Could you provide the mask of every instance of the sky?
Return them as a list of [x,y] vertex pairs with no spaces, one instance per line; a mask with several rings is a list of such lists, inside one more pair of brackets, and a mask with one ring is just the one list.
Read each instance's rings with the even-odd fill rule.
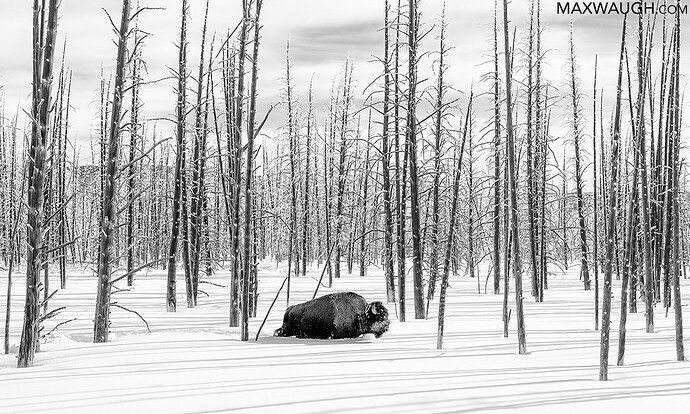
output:
[[[259,114],[261,118],[270,105],[283,101],[286,41],[290,41],[293,78],[298,102],[305,106],[309,81],[313,79],[317,114],[322,114],[328,102],[332,82],[341,70],[347,55],[354,61],[356,93],[360,99],[367,93],[364,89],[379,75],[382,66],[375,58],[383,55],[383,0],[265,0],[262,12],[262,31],[259,80]],[[112,73],[116,51],[106,9],[118,22],[121,4],[118,0],[62,0],[60,8],[58,54],[66,38],[66,63],[73,71],[72,106],[70,138],[85,143],[97,124],[97,100],[101,66],[107,74]],[[446,3],[447,43],[453,48],[446,59],[448,63],[447,82],[454,87],[463,108],[472,84],[476,93],[489,92],[490,84],[481,82],[482,75],[491,69],[492,49],[493,2],[485,0],[455,0]],[[16,107],[28,108],[30,99],[31,65],[31,1],[0,0],[0,55],[0,95],[9,111]],[[575,44],[586,108],[590,108],[595,54],[599,60],[599,83],[605,90],[606,110],[610,108],[614,95],[622,16],[585,16],[575,16]],[[142,50],[148,70],[144,80],[157,80],[170,76],[170,67],[176,67],[181,0],[140,0],[142,6],[164,8],[143,13],[139,26],[152,34]],[[565,89],[570,16],[557,15],[555,0],[542,0],[544,78],[556,88]],[[429,78],[421,87],[432,87],[438,44],[438,28],[443,4],[441,0],[420,0],[422,31],[431,30],[421,43],[420,49],[428,53],[420,63],[420,79]],[[144,87],[142,98],[146,115],[151,118],[171,116],[175,110],[174,80],[165,80]],[[210,0],[209,36],[222,35],[236,26],[241,13],[241,2],[237,0]],[[189,51],[190,71],[197,71],[205,0],[190,0]],[[514,0],[509,5],[511,31],[517,29],[516,48],[524,47],[530,1]],[[277,110],[269,118],[266,129],[274,131],[284,123],[284,112]],[[567,134],[566,120],[556,116],[552,129],[557,134]],[[488,98],[477,106],[478,117],[488,116]],[[634,28],[631,24],[629,42],[632,55],[635,45]],[[172,124],[158,126],[167,135],[172,134]],[[689,66],[684,62],[683,72],[688,73]],[[658,72],[658,61],[652,70]]]

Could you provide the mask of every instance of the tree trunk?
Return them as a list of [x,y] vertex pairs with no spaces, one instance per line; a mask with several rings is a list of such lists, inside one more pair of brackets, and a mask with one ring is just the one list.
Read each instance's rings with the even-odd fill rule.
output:
[[196,118],[194,132],[194,143],[192,160],[191,204],[189,225],[190,251],[190,269],[191,273],[190,277],[191,287],[192,305],[196,307],[197,299],[199,273],[202,251],[202,239],[204,215],[204,186],[207,136],[208,88],[204,99],[203,85],[205,76],[204,71],[205,62],[204,58],[205,52],[207,21],[209,4],[207,0],[202,35],[197,86]]
[[309,92],[309,98],[307,120],[305,169],[304,190],[303,226],[302,227],[302,272],[303,276],[306,276],[306,266],[309,247],[308,246],[309,209],[309,195],[310,190],[309,183],[311,176],[310,168],[311,146],[311,126],[313,106],[313,102],[312,81],[310,81]]
[[423,301],[423,283],[421,231],[419,204],[419,184],[417,158],[417,121],[416,117],[417,57],[417,29],[418,25],[417,6],[417,0],[409,0],[408,51],[408,76],[409,80],[406,137],[409,155],[410,181],[410,202],[413,250],[413,275],[415,319],[425,319],[425,311]]
[[598,263],[599,259],[598,252],[598,234],[599,230],[598,223],[598,188],[597,167],[598,163],[597,158],[597,146],[596,144],[597,138],[597,72],[598,56],[595,55],[594,79],[593,94],[593,115],[592,119],[593,125],[592,145],[593,151],[593,239],[593,254],[594,276],[594,288],[595,292],[594,303],[594,308],[595,330],[599,330],[599,274]]
[[584,214],[584,205],[582,176],[583,172],[580,147],[581,143],[581,136],[579,96],[574,47],[572,22],[571,21],[570,36],[570,84],[571,88],[573,116],[572,120],[573,136],[575,151],[575,171],[577,203],[580,238],[581,262],[581,274],[583,281],[585,290],[591,290],[591,283],[589,274],[588,253],[586,226]]
[[176,296],[176,260],[180,235],[182,202],[183,182],[183,175],[186,169],[185,127],[186,105],[186,70],[187,42],[186,38],[188,5],[187,0],[183,0],[182,6],[181,31],[179,49],[179,60],[177,94],[176,146],[175,179],[174,193],[172,209],[172,223],[171,236],[168,254],[167,273],[167,285],[166,300],[168,312],[175,312],[177,303]]
[[393,271],[393,223],[391,207],[390,157],[389,138],[390,82],[389,53],[389,24],[388,19],[389,5],[388,0],[385,0],[384,37],[384,92],[381,148],[381,162],[383,186],[382,190],[383,194],[384,226],[384,270],[386,283],[387,301],[391,303],[395,302],[395,281]]
[[500,229],[501,225],[500,212],[501,199],[500,195],[501,191],[501,184],[500,152],[501,142],[500,131],[501,125],[500,112],[499,79],[498,38],[497,15],[497,0],[494,0],[494,24],[493,28],[494,40],[494,66],[493,93],[494,115],[493,121],[494,133],[494,146],[493,207],[493,252],[492,256],[493,262],[493,288],[494,294],[500,294],[501,265],[500,252]]
[[127,46],[127,39],[129,34],[130,12],[130,0],[123,0],[121,24],[118,33],[118,47],[115,82],[113,96],[107,158],[105,191],[103,195],[103,211],[100,229],[100,252],[98,270],[98,290],[96,298],[96,305],[94,325],[94,343],[108,342],[109,318],[110,314],[111,268],[112,247],[117,226],[117,208],[115,199],[117,192],[117,175],[119,168],[120,118],[124,89]]
[[507,0],[503,0],[504,49],[506,73],[506,106],[507,152],[510,200],[511,210],[512,208],[511,221],[513,265],[513,271],[515,280],[516,298],[516,310],[519,354],[527,354],[523,308],[522,275],[522,267],[519,244],[518,225],[517,178],[517,169],[514,151],[515,149],[512,113],[511,55],[509,44],[508,17]]
[[470,114],[472,110],[473,94],[471,92],[469,100],[465,121],[463,128],[463,135],[461,147],[456,166],[454,175],[453,190],[449,220],[449,232],[446,244],[444,259],[444,266],[441,284],[441,289],[439,297],[438,325],[437,332],[437,349],[442,349],[443,342],[445,315],[446,295],[451,262],[451,256],[453,248],[454,232],[456,227],[454,224],[457,212],[459,190],[464,149],[468,131],[468,127],[470,120]]
[[[252,185],[254,149],[254,141],[259,131],[255,124],[257,90],[260,29],[259,19],[262,4],[262,0],[257,0],[254,21],[254,36],[252,64],[252,79],[250,97],[248,127],[248,137],[246,153],[245,188],[244,235],[243,251],[244,263],[244,271],[242,281],[241,316],[241,341],[249,341],[248,325],[249,317],[249,287],[251,276],[252,263],[251,256],[252,214],[253,190]],[[249,20],[249,12],[245,1],[244,4],[244,18]]]
[[362,202],[361,229],[359,252],[360,250],[360,277],[364,277],[366,274],[367,263],[366,256],[366,240],[367,228],[370,224],[368,220],[368,215],[369,179],[370,159],[371,139],[372,141],[371,131],[372,115],[370,106],[368,121],[368,128],[365,155],[364,175],[362,187],[363,187]]
[[608,369],[610,330],[612,283],[612,276],[615,246],[614,242],[616,225],[616,211],[618,191],[618,165],[621,118],[621,106],[623,59],[624,55],[627,17],[624,16],[618,74],[616,103],[613,130],[613,138],[611,146],[611,171],[609,187],[609,204],[606,228],[606,254],[604,274],[604,283],[600,355],[600,368],[599,379],[603,381],[608,380]]
[[440,43],[439,50],[440,54],[439,59],[438,78],[436,87],[437,96],[435,112],[435,132],[433,175],[432,200],[431,237],[431,249],[429,261],[429,278],[427,299],[427,303],[425,313],[428,317],[429,303],[434,297],[438,275],[438,259],[440,248],[439,236],[440,206],[440,191],[442,147],[443,143],[442,136],[442,125],[444,118],[444,94],[445,90],[444,81],[444,75],[446,68],[444,64],[444,59],[446,51],[445,44],[445,5],[444,7],[441,24]]
[[39,338],[39,323],[38,319],[39,305],[40,272],[44,258],[43,245],[44,200],[43,191],[46,168],[46,158],[53,65],[53,60],[58,18],[58,0],[50,0],[48,6],[48,16],[46,29],[44,33],[43,13],[40,8],[38,0],[34,0],[33,31],[33,72],[32,115],[33,121],[29,151],[29,158],[27,190],[27,226],[26,295],[23,324],[18,356],[18,368],[33,366],[34,355]]

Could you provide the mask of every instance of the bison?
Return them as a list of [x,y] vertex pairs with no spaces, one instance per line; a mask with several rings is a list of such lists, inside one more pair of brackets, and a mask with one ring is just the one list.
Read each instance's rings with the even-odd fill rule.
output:
[[288,307],[285,312],[282,326],[274,332],[274,336],[281,337],[287,337],[296,336],[297,338],[326,339],[356,338],[367,333],[373,333],[377,339],[389,329],[388,311],[380,301],[376,301],[369,304],[361,295],[351,292],[342,292],[330,294],[299,304]]

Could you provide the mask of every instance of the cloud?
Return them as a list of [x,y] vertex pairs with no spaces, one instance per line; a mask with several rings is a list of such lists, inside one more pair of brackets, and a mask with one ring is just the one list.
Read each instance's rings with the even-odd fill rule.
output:
[[[349,54],[354,61],[358,92],[380,74],[381,64],[371,61],[373,56],[383,55],[383,21],[384,1],[377,0],[266,0],[262,13],[263,23],[260,60],[259,111],[264,111],[272,104],[281,101],[285,68],[285,43],[290,37],[296,100],[305,106],[308,84],[313,75],[315,100],[320,117],[328,102],[332,82]],[[101,65],[108,75],[112,70],[115,54],[112,29],[102,8],[108,10],[116,21],[120,10],[120,0],[67,1],[62,0],[58,33],[59,51],[66,36],[67,40],[67,64],[74,72],[71,121],[73,135],[87,140],[95,116]],[[480,65],[492,56],[494,2],[482,0],[446,1],[447,43],[454,48],[447,57],[449,68],[447,82],[467,93],[474,82],[477,94],[487,90],[488,86],[479,84],[482,74],[491,68]],[[2,93],[9,107],[20,103],[27,107],[31,84],[31,1],[0,0],[0,38],[6,39],[0,46],[0,82],[3,86]],[[593,65],[595,53],[599,55],[599,82],[606,90],[607,110],[611,104],[619,49],[621,16],[582,16],[575,19],[575,38],[583,87],[587,94],[593,81]],[[169,75],[169,68],[177,65],[176,43],[179,37],[180,0],[139,0],[145,6],[164,6],[165,10],[145,12],[141,18],[140,27],[152,34],[142,51],[149,67],[147,80],[161,79]],[[566,59],[569,17],[556,15],[555,1],[542,0],[543,48],[546,53],[543,76],[555,85],[561,86]],[[210,0],[209,36],[221,37],[236,26],[241,14],[240,1]],[[144,88],[141,96],[148,114],[172,114],[175,106],[174,81],[168,80]],[[443,2],[439,0],[422,0],[421,19],[426,30],[434,29],[422,42],[421,51],[434,52],[438,47],[438,22]],[[192,71],[197,64],[205,1],[190,0],[189,63]],[[529,1],[512,1],[510,5],[511,30],[517,28],[518,42],[523,39],[528,22]],[[436,55],[429,53],[420,63],[420,78],[434,79],[433,65]],[[277,109],[266,128],[278,128],[284,121],[284,115]],[[629,53],[634,53],[635,25],[630,24]],[[688,59],[683,61],[683,72],[688,73]],[[482,103],[479,97],[476,108],[483,108]],[[658,72],[660,65],[654,64],[652,70]],[[499,18],[503,10],[499,4]]]

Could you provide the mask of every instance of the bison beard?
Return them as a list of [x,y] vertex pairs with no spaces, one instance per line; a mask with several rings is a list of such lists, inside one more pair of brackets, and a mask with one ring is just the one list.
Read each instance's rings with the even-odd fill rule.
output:
[[351,292],[343,292],[326,295],[310,301],[288,307],[285,313],[282,327],[275,331],[274,336],[285,337],[295,336],[299,338],[326,339],[356,338],[367,333],[372,333],[378,338],[388,330],[389,325],[388,312],[382,303],[378,301],[368,304],[362,296]]

